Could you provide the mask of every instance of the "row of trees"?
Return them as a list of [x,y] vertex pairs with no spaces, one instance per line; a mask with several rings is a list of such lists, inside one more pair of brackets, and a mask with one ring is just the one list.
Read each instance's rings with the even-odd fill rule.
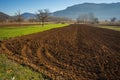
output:
[[[36,13],[35,18],[25,19],[23,18],[21,12],[19,11],[16,12],[14,17],[12,17],[8,19],[8,18],[3,20],[1,19],[0,17],[1,22],[4,21],[2,22],[7,22],[8,21],[9,22],[17,22],[20,26],[21,24],[21,22],[26,22],[24,21],[31,22],[39,22],[43,27],[46,21],[47,22],[51,22],[62,23],[66,21],[71,21],[71,19],[63,17],[61,17],[51,16],[49,10],[47,9],[42,9],[44,10],[39,10],[35,13],[35,15]],[[7,20],[7,21],[6,21],[6,20]]]
[[43,9],[45,10],[38,10],[38,13],[36,14],[37,16],[37,20],[38,18],[39,22],[42,22],[42,26],[44,26],[44,23],[47,19],[49,14],[49,10],[47,9]]
[[98,23],[98,21],[99,23],[98,18],[95,17],[93,13],[88,13],[90,14],[83,14],[79,15],[77,19],[77,23]]
[[[30,21],[37,21],[42,23],[42,26],[44,26],[44,23],[47,19],[49,14],[49,10],[47,9],[43,9],[45,10],[38,10],[36,13],[36,19],[30,19]],[[19,23],[19,26],[23,20],[23,19],[21,15],[20,11],[17,11],[15,14],[15,21]]]
[[[96,23],[99,23],[99,19],[96,17],[95,16],[93,13],[89,13],[87,14],[80,14],[76,20],[77,20],[77,23],[94,23],[92,24]],[[116,22],[120,22],[120,20],[116,20],[118,19],[116,17],[112,17],[109,21],[107,20],[104,21],[106,22],[115,23]]]
[[[48,15],[50,14],[50,13],[48,9],[42,9],[44,10],[39,10],[36,12],[36,16],[35,17],[37,18],[32,18],[27,21],[32,22],[38,22],[42,24],[43,27],[46,21],[51,22],[49,21],[54,22],[58,22],[56,23],[62,22],[60,23],[64,22],[68,22],[66,21],[72,22],[72,20],[68,18],[64,17],[57,17]],[[93,13],[90,13],[86,14],[80,14],[77,19],[76,18],[77,23],[99,23],[99,19],[96,17],[95,16]],[[9,19],[9,22],[16,22],[20,25],[22,21],[23,23],[24,19],[22,16],[20,11],[17,11],[15,14],[15,16]],[[4,22],[7,18],[5,19],[4,17],[0,17],[0,22]],[[118,19],[114,17],[109,20],[112,22],[114,22]]]

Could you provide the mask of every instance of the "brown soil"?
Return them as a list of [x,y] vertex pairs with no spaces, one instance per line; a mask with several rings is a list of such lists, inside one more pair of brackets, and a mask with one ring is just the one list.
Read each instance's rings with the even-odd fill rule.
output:
[[63,28],[55,29],[43,32],[17,38],[6,41],[3,41],[1,44],[2,49],[10,59],[14,59],[15,60],[19,63],[30,67],[37,71],[39,71],[45,74],[54,80],[108,80],[119,80],[120,78],[120,32],[116,31],[99,28],[89,26],[85,25],[79,25],[75,24]]

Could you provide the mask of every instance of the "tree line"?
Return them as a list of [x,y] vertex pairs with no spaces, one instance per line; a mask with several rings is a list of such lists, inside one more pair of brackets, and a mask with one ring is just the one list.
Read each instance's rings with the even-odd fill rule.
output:
[[71,19],[66,17],[62,17],[52,16],[49,10],[50,9],[42,9],[35,12],[35,18],[24,19],[22,15],[20,10],[18,11],[16,11],[15,15],[13,17],[9,18],[4,18],[4,19],[0,17],[0,22],[6,22],[4,23],[9,22],[11,23],[14,22],[18,23],[18,25],[21,25],[22,22],[31,22],[29,23],[35,22],[39,22],[39,25],[40,23],[43,27],[45,23],[46,22],[52,22],[59,23],[63,23],[69,21],[67,22],[72,21]]
[[[36,14],[35,18],[31,18],[26,21],[31,23],[34,22],[39,22],[39,25],[40,23],[43,27],[46,21],[47,22],[54,22],[58,23],[71,22],[73,21],[79,23],[93,23],[91,24],[97,23],[98,24],[99,23],[99,19],[94,15],[94,13],[81,14],[77,16],[79,17],[76,18],[76,20],[73,20],[69,18],[65,17],[58,17],[50,15],[50,13],[49,9],[40,9],[42,10],[38,10],[35,14]],[[16,11],[15,15],[11,18],[7,19],[9,18],[5,18],[2,16],[0,16],[0,22],[8,22],[12,23],[13,22],[17,22],[19,26],[22,22],[25,22],[25,20],[22,16],[21,12],[20,11]],[[116,17],[112,17],[109,22],[113,23],[117,21],[117,18]],[[105,20],[106,23],[108,20]]]
[[[94,13],[89,13],[85,14],[81,14],[77,17],[76,21],[78,22],[76,23],[90,23],[94,24],[97,23],[97,25],[100,21],[99,18],[94,15]],[[116,17],[113,17],[108,20],[103,21],[106,22],[110,22],[111,23],[120,22],[120,21],[119,19],[118,21]]]

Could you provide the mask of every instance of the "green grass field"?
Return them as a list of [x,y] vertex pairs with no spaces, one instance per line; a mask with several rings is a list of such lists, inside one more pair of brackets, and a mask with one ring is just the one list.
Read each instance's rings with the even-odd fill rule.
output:
[[110,29],[118,31],[120,31],[120,26],[96,26],[102,28]]
[[[43,73],[36,72],[32,70],[27,67],[23,67],[23,66],[18,64],[15,62],[8,59],[7,58],[4,54],[0,54],[0,80],[12,80],[12,78],[16,78],[13,80],[50,80],[46,78],[45,75],[41,74]],[[64,27],[62,26],[66,26],[69,24],[50,24],[46,25],[43,27],[39,25],[32,26],[28,26],[14,27],[0,27],[0,37],[1,41],[2,39],[6,39],[19,36],[26,35],[38,32],[40,32],[51,29],[55,28]]]
[[[27,67],[22,67],[24,66],[20,65],[13,61],[8,59],[7,58],[4,54],[0,54],[0,80],[13,80],[12,78],[16,78],[14,80],[44,80],[45,78],[45,76],[41,73],[36,72],[32,70]],[[47,78],[46,80],[48,80]]]
[[48,24],[43,27],[40,25],[36,25],[32,26],[34,25],[30,26],[26,26],[14,27],[0,27],[0,41],[2,39],[6,39],[18,36],[26,35],[38,32],[40,32],[51,29],[56,28],[62,27],[67,25],[69,24]]

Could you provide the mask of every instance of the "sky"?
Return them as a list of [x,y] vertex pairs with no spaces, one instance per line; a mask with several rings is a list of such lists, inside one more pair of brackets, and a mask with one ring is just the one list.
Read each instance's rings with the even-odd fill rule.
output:
[[14,15],[16,13],[14,12],[21,11],[21,13],[27,12],[34,13],[38,10],[41,9],[49,9],[50,11],[51,12],[52,12],[65,9],[66,8],[73,5],[78,4],[87,3],[85,2],[90,3],[113,3],[120,2],[120,0],[0,0],[0,12],[2,12],[6,13],[10,15]]

